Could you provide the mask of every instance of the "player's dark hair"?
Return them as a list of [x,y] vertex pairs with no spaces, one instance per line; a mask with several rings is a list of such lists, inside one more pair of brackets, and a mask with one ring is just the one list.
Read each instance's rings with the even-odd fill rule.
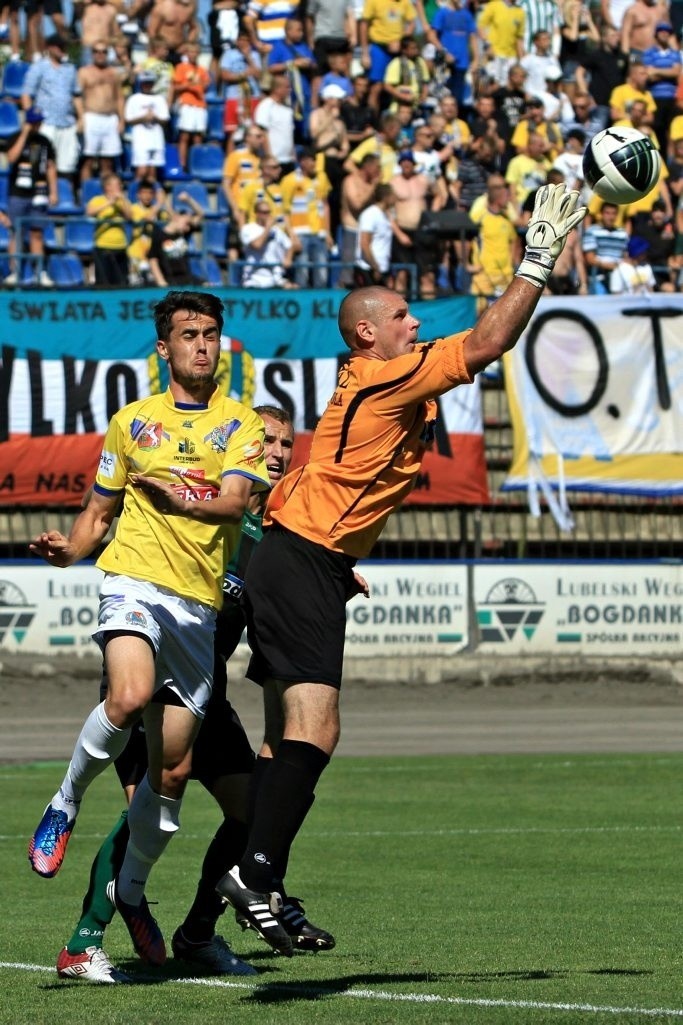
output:
[[253,411],[262,417],[266,415],[279,422],[285,425],[293,425],[292,417],[288,411],[283,408],[272,405],[265,404],[253,407]]
[[223,329],[223,303],[218,297],[210,293],[177,290],[171,291],[159,302],[154,307],[154,321],[158,339],[168,341],[172,327],[172,318],[177,311],[187,311],[196,315],[204,315],[212,318],[216,321],[220,334]]

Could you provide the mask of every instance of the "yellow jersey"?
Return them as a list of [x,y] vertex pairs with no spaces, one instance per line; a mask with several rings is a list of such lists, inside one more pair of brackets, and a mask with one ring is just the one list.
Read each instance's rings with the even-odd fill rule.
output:
[[168,516],[156,510],[149,497],[131,484],[131,474],[142,473],[171,484],[186,500],[209,501],[219,496],[223,477],[236,474],[249,478],[258,492],[270,487],[264,456],[264,424],[260,417],[243,404],[226,396],[217,387],[206,405],[175,404],[170,390],[129,404],[114,414],[107,430],[94,487],[98,493],[110,497],[124,493],[123,507],[114,538],[96,563],[101,570],[144,580],[219,609],[222,603],[222,583],[225,565],[240,538],[240,524],[210,524],[180,516]]
[[493,55],[497,57],[514,58],[518,56],[518,42],[524,39],[526,17],[524,9],[515,4],[510,4],[503,0],[490,0],[485,5],[478,19],[478,26],[483,33],[491,48]]
[[326,174],[317,174],[312,178],[305,176],[299,168],[282,178],[281,187],[283,202],[283,209],[291,230],[298,235],[320,234],[327,231],[326,201],[331,189],[331,184]]
[[383,46],[393,42],[398,43],[402,36],[407,35],[407,29],[417,17],[416,9],[410,0],[365,0],[361,19],[368,22],[368,37],[370,42]]
[[125,227],[125,222],[115,205],[103,195],[96,195],[90,199],[85,210],[88,217],[97,217],[99,223],[95,225],[94,236],[94,243],[97,248],[112,250],[125,250],[128,243]]

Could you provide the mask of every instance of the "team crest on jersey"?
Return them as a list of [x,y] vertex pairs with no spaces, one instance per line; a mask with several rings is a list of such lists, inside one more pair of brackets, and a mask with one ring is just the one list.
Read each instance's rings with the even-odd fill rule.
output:
[[147,620],[143,613],[138,610],[134,610],[126,613],[125,620],[131,626],[147,628]]
[[219,452],[223,452],[227,451],[228,442],[231,435],[240,425],[240,421],[235,418],[214,428],[203,440],[209,444],[214,451]]
[[145,449],[152,449],[160,447],[162,440],[169,440],[169,434],[163,430],[163,426],[161,422],[154,423],[137,419],[134,419],[131,425],[131,436],[136,442],[138,448]]

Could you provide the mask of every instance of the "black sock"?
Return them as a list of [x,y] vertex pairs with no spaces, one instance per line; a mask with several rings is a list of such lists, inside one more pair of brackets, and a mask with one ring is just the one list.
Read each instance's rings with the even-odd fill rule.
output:
[[286,865],[289,849],[312,803],[313,794],[318,780],[329,761],[329,756],[318,747],[303,741],[283,740],[269,766],[265,768],[257,793],[248,844],[240,865],[241,879],[247,887],[261,892],[273,889],[278,879],[278,866]]
[[246,845],[248,830],[246,824],[230,817],[225,819],[217,831],[208,848],[203,862],[201,875],[194,901],[181,927],[185,938],[192,943],[208,942],[214,934],[217,921],[225,909],[225,903],[215,890],[216,885],[229,869],[240,860]]
[[247,821],[250,826],[253,821],[257,796],[264,774],[270,766],[273,758],[265,757],[258,755],[255,764],[249,778],[247,796]]

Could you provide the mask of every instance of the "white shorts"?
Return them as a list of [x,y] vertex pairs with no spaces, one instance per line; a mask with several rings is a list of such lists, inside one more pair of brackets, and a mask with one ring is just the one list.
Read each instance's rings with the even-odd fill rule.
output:
[[83,152],[86,157],[116,157],[122,153],[122,144],[119,129],[119,120],[117,114],[103,114],[91,112],[84,112],[84,143]]
[[208,109],[200,107],[184,104],[179,106],[178,113],[177,130],[195,134],[205,134],[208,126]]
[[80,155],[80,146],[78,140],[76,125],[60,128],[43,123],[39,132],[50,140],[55,150],[56,158],[56,166],[58,174],[71,174],[77,169]]
[[164,686],[169,687],[198,718],[203,718],[212,688],[216,610],[212,607],[178,595],[158,585],[121,575],[106,574],[101,588],[97,629],[92,636],[103,652],[108,632],[119,631],[136,633],[148,639],[155,653],[155,692]]

